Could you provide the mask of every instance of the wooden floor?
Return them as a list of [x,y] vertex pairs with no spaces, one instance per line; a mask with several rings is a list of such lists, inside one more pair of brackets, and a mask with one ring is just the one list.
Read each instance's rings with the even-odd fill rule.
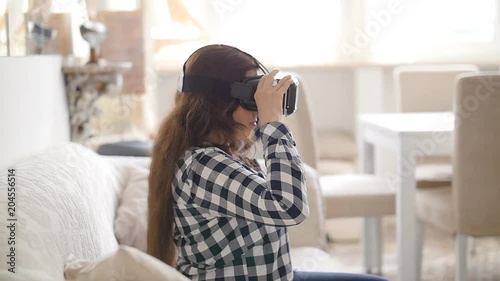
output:
[[[454,242],[453,237],[427,225],[424,253],[422,281],[453,281],[455,268]],[[476,240],[475,254],[469,254],[469,281],[500,281],[500,238],[482,238]],[[329,251],[339,268],[338,271],[359,273],[363,273],[362,264],[361,250],[359,242],[346,242],[338,243],[335,242],[330,245]],[[390,217],[384,220],[384,252],[383,263],[384,261],[383,275],[390,280],[397,281],[402,281],[397,279],[397,257],[395,241],[394,217]]]

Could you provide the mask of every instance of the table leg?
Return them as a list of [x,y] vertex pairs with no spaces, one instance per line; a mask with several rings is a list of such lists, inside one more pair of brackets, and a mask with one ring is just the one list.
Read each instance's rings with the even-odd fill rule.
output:
[[398,255],[398,275],[400,281],[417,281],[416,269],[416,238],[417,228],[415,200],[416,192],[415,169],[415,157],[412,146],[408,141],[402,140],[400,150],[398,154],[398,171],[399,181],[396,198],[396,218],[397,228],[396,232]]
[[362,245],[363,249],[363,258],[365,273],[378,275],[382,274],[382,255],[383,251],[382,222],[382,217],[365,217],[363,221]]
[[[363,264],[366,273],[381,273],[381,255],[382,251],[381,246],[381,218],[364,218],[363,223],[362,241],[363,255]],[[375,158],[374,151],[374,146],[370,143],[362,141],[360,144],[360,149],[359,153],[360,157],[360,172],[363,173],[372,174],[375,172],[374,167]]]
[[359,161],[360,165],[359,169],[361,173],[374,174],[375,172],[374,166],[375,161],[374,148],[373,144],[366,142],[362,141],[359,145],[360,149],[359,153],[360,157]]

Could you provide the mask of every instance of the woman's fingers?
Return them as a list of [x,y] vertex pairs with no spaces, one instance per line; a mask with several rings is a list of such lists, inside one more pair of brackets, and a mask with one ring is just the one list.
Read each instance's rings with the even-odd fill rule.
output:
[[287,91],[289,87],[293,82],[293,81],[290,75],[288,75],[281,79],[278,84],[274,87],[276,92],[283,94]]
[[285,76],[276,83],[275,77],[279,70],[275,69],[263,76],[260,80],[254,97],[256,101],[259,114],[259,119],[262,125],[272,121],[279,121],[283,113],[282,110],[283,95],[294,81],[290,75]]
[[[274,82],[276,81],[274,78],[279,71],[279,69],[273,69],[271,72],[265,75],[261,78],[257,87],[257,89],[263,89],[265,93],[266,92],[271,92],[273,93],[279,91],[283,91],[283,94],[293,82],[293,81],[290,74],[284,77],[277,83]],[[284,91],[283,90],[283,86],[284,88],[285,86]]]
[[257,87],[258,89],[261,88],[266,87],[264,88],[269,88],[273,87],[275,74],[276,75],[279,71],[279,69],[273,69],[271,72],[263,76],[260,80]]

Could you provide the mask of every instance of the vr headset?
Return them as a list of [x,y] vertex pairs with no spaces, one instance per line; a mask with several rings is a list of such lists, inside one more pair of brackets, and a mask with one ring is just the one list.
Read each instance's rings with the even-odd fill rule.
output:
[[[239,82],[215,79],[209,77],[189,75],[182,77],[182,84],[180,88],[181,92],[192,92],[223,95],[226,96],[230,96],[238,100],[243,108],[252,111],[257,111],[258,109],[254,97],[258,84],[262,76],[248,77]],[[283,115],[287,116],[290,115],[296,111],[297,103],[298,86],[299,82],[296,78],[292,77],[294,81],[290,86],[284,95],[282,104]],[[275,82],[279,82],[278,78]]]
[[[179,91],[222,95],[225,96],[230,96],[238,100],[243,108],[247,110],[254,111],[258,110],[254,97],[259,81],[263,75],[252,77],[246,77],[241,81],[232,81],[216,79],[210,77],[195,75],[184,75],[186,62],[183,68],[183,73],[179,80]],[[295,112],[297,107],[298,86],[299,84],[298,80],[292,76],[293,84],[292,83],[283,97],[282,108],[283,115],[288,116]],[[268,73],[267,69],[258,61],[250,55],[242,51],[244,53],[253,59],[264,73]],[[275,79],[276,83],[281,79]]]

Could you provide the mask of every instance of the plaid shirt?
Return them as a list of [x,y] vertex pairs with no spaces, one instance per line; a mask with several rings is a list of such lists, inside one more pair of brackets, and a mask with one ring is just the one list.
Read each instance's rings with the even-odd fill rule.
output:
[[289,252],[287,226],[299,224],[305,219],[309,212],[306,195],[305,174],[291,134],[287,126],[279,122],[272,122],[263,126],[260,130],[268,176],[255,170],[216,147],[201,148],[197,147],[190,149],[179,162],[178,169],[173,183],[175,207],[175,238],[179,254],[177,269],[185,275],[194,280],[292,280],[293,274]]

